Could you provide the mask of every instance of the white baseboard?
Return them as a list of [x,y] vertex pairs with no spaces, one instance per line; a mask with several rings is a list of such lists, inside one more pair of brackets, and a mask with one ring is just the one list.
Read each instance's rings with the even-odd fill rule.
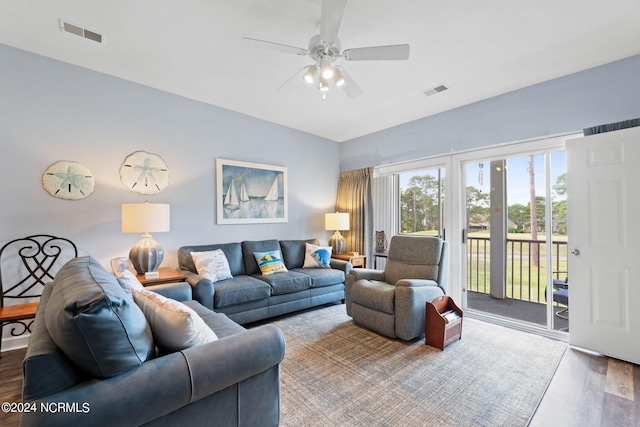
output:
[[6,337],[2,339],[2,352],[14,350],[27,347],[30,334],[26,334],[16,337]]

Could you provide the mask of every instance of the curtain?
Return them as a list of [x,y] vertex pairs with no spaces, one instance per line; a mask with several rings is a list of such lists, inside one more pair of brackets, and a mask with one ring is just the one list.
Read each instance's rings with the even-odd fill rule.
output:
[[350,214],[350,230],[343,233],[347,242],[346,247],[348,252],[358,252],[366,256],[368,266],[370,263],[373,250],[373,215],[372,192],[372,184],[373,168],[366,168],[356,170],[341,172],[338,185],[336,204],[336,212],[346,212]]

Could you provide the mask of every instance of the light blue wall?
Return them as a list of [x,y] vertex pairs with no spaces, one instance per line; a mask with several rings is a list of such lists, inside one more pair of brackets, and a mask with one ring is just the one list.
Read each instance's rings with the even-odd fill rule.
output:
[[[128,251],[139,239],[138,235],[122,234],[120,230],[120,207],[121,203],[150,202],[171,204],[171,231],[153,236],[166,250],[164,265],[177,267],[176,250],[183,245],[274,238],[318,238],[325,243],[331,233],[324,231],[324,213],[334,210],[339,168],[339,144],[331,141],[247,116],[5,46],[0,44],[0,169],[3,175],[0,190],[0,243],[30,234],[43,233],[64,236],[76,242],[82,253],[94,255],[105,267],[111,257],[128,255]],[[219,158],[287,166],[289,189],[289,222],[280,224],[244,225],[216,225],[215,220],[215,160]],[[170,167],[171,181],[167,189],[155,195],[143,196],[129,190],[119,181],[119,168],[126,156],[139,149],[159,154]],[[42,189],[41,177],[47,166],[59,160],[77,161],[87,166],[96,178],[96,189],[92,195],[80,201],[67,201],[54,198]]]
[[[562,133],[579,131],[588,127],[640,117],[640,55],[629,58],[549,81],[432,116],[351,140],[342,144],[340,170],[349,170],[432,156],[504,143],[508,143]],[[446,91],[433,98],[435,103],[438,96],[448,96]]]

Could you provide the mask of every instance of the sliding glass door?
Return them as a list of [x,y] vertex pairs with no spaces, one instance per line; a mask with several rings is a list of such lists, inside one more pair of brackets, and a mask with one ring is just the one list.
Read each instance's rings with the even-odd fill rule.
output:
[[566,160],[565,151],[542,151],[468,161],[463,166],[465,174],[466,250],[466,307],[489,315],[557,330],[568,330],[568,322],[560,311],[567,307],[553,302],[553,292],[565,286],[567,268],[566,205]]

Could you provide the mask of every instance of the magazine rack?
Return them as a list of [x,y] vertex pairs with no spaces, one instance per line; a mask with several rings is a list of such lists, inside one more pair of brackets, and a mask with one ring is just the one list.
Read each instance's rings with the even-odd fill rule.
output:
[[457,339],[461,339],[463,313],[461,309],[457,307],[453,300],[448,296],[441,296],[436,298],[431,302],[426,302],[425,333],[425,344],[444,350],[444,347]]

